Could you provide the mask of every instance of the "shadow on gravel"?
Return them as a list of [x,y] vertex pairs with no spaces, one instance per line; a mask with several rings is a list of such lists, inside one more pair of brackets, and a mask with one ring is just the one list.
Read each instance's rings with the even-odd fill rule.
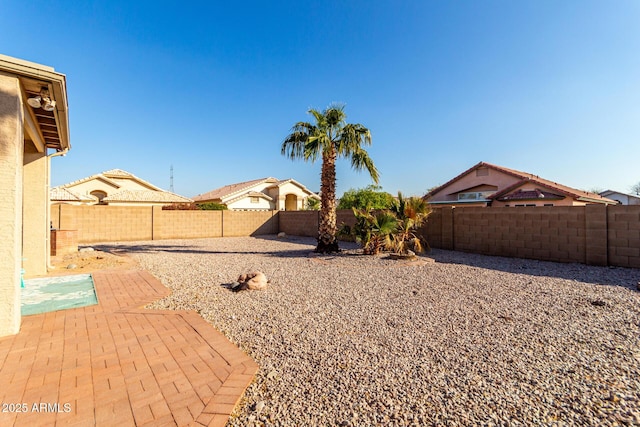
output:
[[[301,249],[274,250],[253,250],[249,249],[245,250],[210,250],[197,245],[176,245],[171,243],[171,240],[161,241],[155,241],[136,243],[121,242],[110,244],[106,244],[85,245],[101,251],[110,252],[115,254],[122,253],[149,253],[164,252],[188,254],[213,254],[260,255],[281,258],[308,258],[315,246],[315,239],[307,237],[289,236],[285,238],[278,238],[272,235],[266,235],[264,236],[252,236],[252,238],[262,241],[282,242],[291,245],[299,245]],[[351,248],[355,244],[346,242],[343,244]],[[226,239],[224,238],[211,238],[214,239]]]
[[177,246],[157,244],[141,244],[131,245],[125,243],[113,245],[106,244],[92,245],[94,249],[115,254],[122,253],[128,253],[132,254],[139,253],[151,253],[164,252],[188,254],[225,254],[248,255],[260,255],[278,257],[307,257],[313,249],[299,250],[267,251],[253,251],[249,250],[241,251],[228,251],[208,250],[197,247],[183,246],[177,245]]
[[562,263],[527,259],[492,256],[437,249],[433,249],[428,255],[438,263],[457,264],[473,267],[501,271],[509,273],[545,277],[551,277],[601,285],[618,286],[630,289],[637,292],[640,281],[640,269],[620,267],[613,267],[593,266],[575,263]]

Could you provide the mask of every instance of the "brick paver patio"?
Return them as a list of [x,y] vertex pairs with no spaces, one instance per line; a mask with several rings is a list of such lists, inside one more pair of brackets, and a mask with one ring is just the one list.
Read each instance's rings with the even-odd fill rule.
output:
[[93,274],[99,305],[23,317],[20,333],[14,336],[0,338],[0,425],[35,426],[183,426],[188,425],[225,426],[230,414],[257,371],[256,363],[194,312],[163,310],[145,310],[141,307],[168,294],[169,290],[146,271],[105,270]]

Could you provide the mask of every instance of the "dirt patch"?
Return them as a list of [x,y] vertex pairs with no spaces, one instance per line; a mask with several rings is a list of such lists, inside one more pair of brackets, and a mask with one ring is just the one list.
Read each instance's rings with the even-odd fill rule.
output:
[[78,252],[61,256],[51,257],[51,265],[55,268],[49,273],[58,274],[77,274],[81,272],[90,272],[107,269],[134,269],[139,268],[138,263],[132,258],[126,255],[94,250],[95,251]]

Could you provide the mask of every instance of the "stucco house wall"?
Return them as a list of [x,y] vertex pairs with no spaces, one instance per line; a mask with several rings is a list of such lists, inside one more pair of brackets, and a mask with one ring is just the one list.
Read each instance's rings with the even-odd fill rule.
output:
[[75,192],[82,194],[89,194],[93,191],[103,191],[109,194],[113,192],[118,190],[118,187],[107,181],[100,179],[96,179],[68,186],[66,188]]
[[621,192],[611,190],[607,190],[599,193],[601,196],[609,198],[614,200],[618,202],[622,205],[640,205],[640,196],[636,195],[623,193]]
[[22,171],[24,144],[22,97],[18,79],[0,72],[0,183],[0,201],[0,237],[0,294],[0,336],[18,333],[20,325],[20,275],[22,251],[22,203],[23,175]]
[[26,140],[24,153],[23,186],[23,241],[29,243],[23,246],[22,255],[22,266],[27,276],[43,275],[47,273],[47,261],[50,249],[49,238],[49,232],[50,226],[49,222],[48,181],[50,160],[44,152],[38,152],[32,142]]
[[[50,67],[6,56],[0,54],[0,183],[0,262],[0,337],[17,333],[20,327],[21,270],[25,269],[25,275],[40,275],[46,273],[49,260],[49,209],[50,155],[47,150],[53,150],[57,153],[64,153],[70,148],[68,128],[66,77]],[[56,101],[51,110],[29,105],[27,100],[41,95],[43,101]]]
[[[310,194],[292,182],[286,182],[269,190],[271,195],[276,202],[274,208],[276,210],[303,210],[305,206],[306,201]],[[295,209],[287,209],[286,200],[287,195],[294,195],[296,199]]]
[[240,199],[233,202],[227,203],[227,208],[230,210],[273,210],[271,202],[265,198],[256,196],[256,202],[252,202],[252,197],[244,197]]

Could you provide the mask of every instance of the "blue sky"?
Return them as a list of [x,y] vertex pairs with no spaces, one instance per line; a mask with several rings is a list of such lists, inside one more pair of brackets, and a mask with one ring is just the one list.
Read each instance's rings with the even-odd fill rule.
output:
[[[374,136],[369,152],[381,174],[380,183],[387,192],[423,195],[429,187],[441,184],[480,161],[521,170],[580,189],[609,188],[627,192],[640,178],[640,2],[634,0],[500,1],[250,1],[246,2],[46,1],[3,0],[0,7],[0,53],[47,65],[67,75],[72,149],[67,156],[52,160],[52,185],[58,185],[113,168],[123,169],[168,190],[172,165],[175,192],[189,197],[231,183],[271,176],[296,179],[315,191],[319,190],[320,163],[294,162],[280,155],[280,146],[294,122],[312,120],[305,112],[310,108],[323,109],[333,102],[345,102],[348,122],[364,124]],[[347,161],[338,162],[338,193],[372,183],[366,172],[353,172]]]

